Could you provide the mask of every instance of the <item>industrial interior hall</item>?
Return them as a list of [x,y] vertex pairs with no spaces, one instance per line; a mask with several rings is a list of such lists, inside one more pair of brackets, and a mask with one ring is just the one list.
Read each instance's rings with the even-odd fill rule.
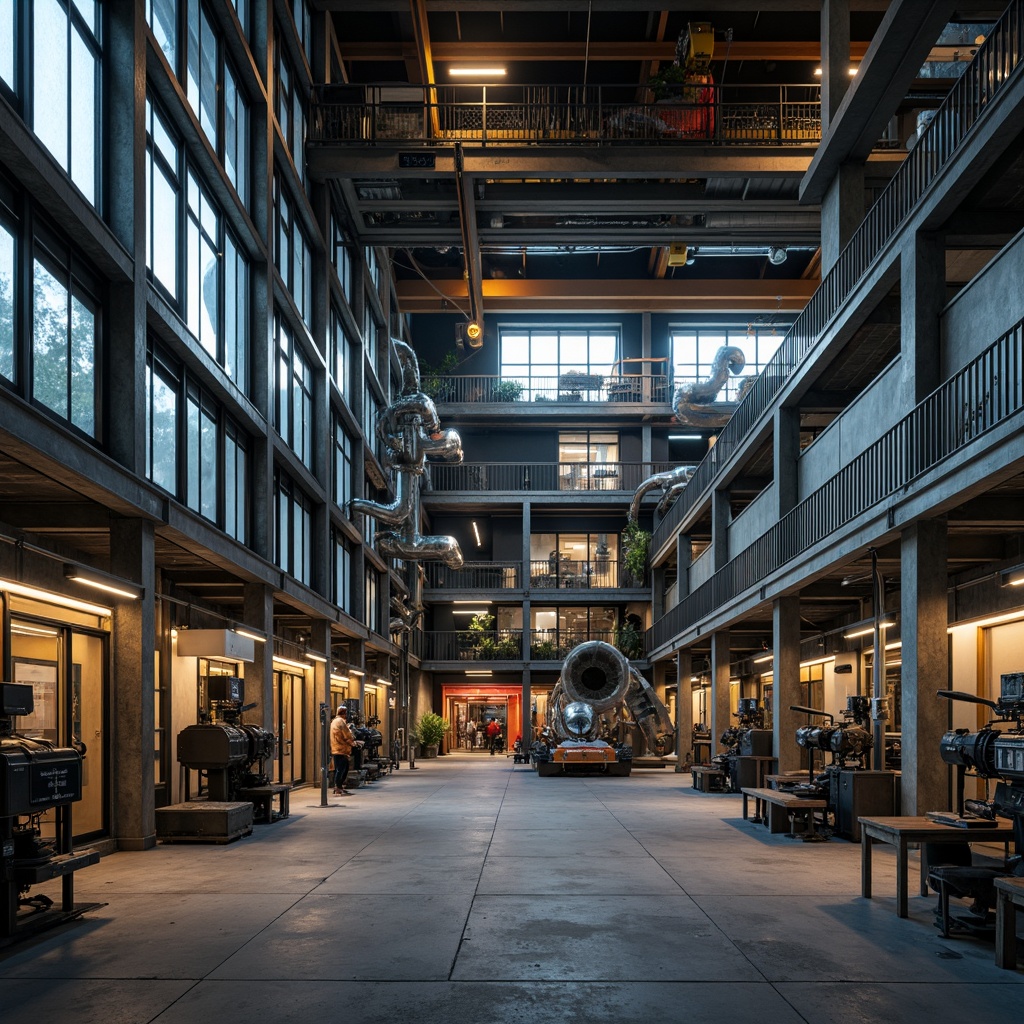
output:
[[701,1020],[908,1021],[984,1008],[985,1021],[1017,1020],[1021,994],[1016,915],[1024,896],[1024,1],[728,0],[708,6],[642,0],[25,0],[0,10],[0,1002],[5,1020],[169,1021],[211,1012],[228,1021],[328,1013],[539,1020],[659,1013]]

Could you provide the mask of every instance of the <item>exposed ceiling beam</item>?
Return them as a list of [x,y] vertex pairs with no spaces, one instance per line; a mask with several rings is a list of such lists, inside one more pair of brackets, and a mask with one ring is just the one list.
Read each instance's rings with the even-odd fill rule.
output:
[[[799,313],[818,287],[816,282],[794,281],[708,280],[551,280],[494,279],[482,281],[484,312],[489,313],[558,309],[564,310],[615,311],[648,310],[655,312],[688,311],[757,311]],[[454,313],[466,308],[468,298],[465,280],[441,280],[428,283],[420,279],[397,282],[398,305],[403,313]]]

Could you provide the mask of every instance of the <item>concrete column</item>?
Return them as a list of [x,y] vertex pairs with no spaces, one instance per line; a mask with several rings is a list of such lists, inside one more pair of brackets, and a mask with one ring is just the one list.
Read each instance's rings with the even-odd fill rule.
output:
[[821,228],[822,274],[826,276],[836,263],[842,251],[864,220],[865,212],[864,187],[864,164],[842,164],[823,198],[821,209]]
[[849,0],[823,0],[821,11],[821,107],[822,137],[824,138],[850,86],[849,70],[851,34]]
[[939,757],[939,743],[947,727],[949,708],[947,702],[935,696],[935,690],[948,687],[949,677],[947,586],[947,525],[943,519],[918,522],[904,530],[901,543],[902,735],[902,815],[920,815],[930,810],[949,809],[949,771]]
[[790,710],[791,705],[804,703],[800,679],[800,604],[797,595],[776,599],[773,603],[773,752],[778,759],[778,771],[782,772],[801,769],[805,766],[802,748],[796,744],[795,735],[797,728],[805,722],[806,716]]
[[530,626],[531,604],[529,594],[529,590],[531,574],[530,569],[530,546],[532,507],[529,500],[524,500],[522,507],[522,532],[521,555],[522,565],[520,586],[527,594],[522,607],[523,621],[522,658],[528,662],[530,655]]
[[113,519],[110,527],[111,572],[142,585],[144,593],[140,600],[117,600],[112,603],[112,668],[110,709],[113,739],[110,752],[116,755],[116,767],[111,769],[112,810],[111,831],[119,849],[140,850],[151,848],[156,844],[154,760],[155,752],[155,705],[154,656],[156,639],[154,533],[152,522],[140,519]]
[[774,483],[777,514],[780,519],[795,507],[799,499],[800,416],[798,409],[786,407],[777,409],[774,414],[774,463],[775,479]]
[[688,534],[679,534],[676,541],[677,555],[677,597],[680,602],[689,595],[691,589],[689,583],[689,572],[692,561],[692,537]]
[[718,571],[729,561],[728,527],[731,519],[731,509],[728,490],[715,490],[712,495],[712,535],[711,544],[712,550],[713,570]]
[[676,714],[675,718],[676,734],[676,754],[678,759],[676,767],[677,772],[682,772],[692,750],[693,713],[692,708],[692,658],[689,650],[679,650],[676,655]]
[[327,620],[312,620],[310,624],[310,638],[306,650],[327,659],[325,663],[314,661],[314,680],[312,697],[307,708],[303,708],[303,714],[310,725],[309,734],[313,737],[308,756],[308,766],[313,770],[307,777],[319,781],[323,803],[326,803],[327,789],[327,775],[329,747],[325,747],[322,741],[322,730],[320,725],[319,708],[322,701],[327,705],[328,720],[332,717],[334,709],[330,707],[331,633],[331,623]]
[[945,246],[942,236],[922,232],[908,239],[901,255],[901,385],[904,408],[909,411],[940,384],[939,317],[946,300],[945,261]]
[[730,705],[730,635],[728,631],[720,631],[713,634],[711,641],[711,715],[710,725],[712,752],[716,751],[722,734],[731,723],[732,709]]
[[246,713],[247,724],[256,724],[273,731],[277,728],[273,718],[273,637],[274,631],[273,608],[273,589],[261,583],[246,583],[243,589],[243,619],[246,624],[267,635],[266,643],[254,643],[254,662],[245,667],[245,700],[247,704],[255,703],[257,707]]

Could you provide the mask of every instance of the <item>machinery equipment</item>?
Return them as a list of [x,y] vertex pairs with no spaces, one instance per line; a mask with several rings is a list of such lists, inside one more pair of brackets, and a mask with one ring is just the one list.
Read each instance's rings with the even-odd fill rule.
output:
[[717,754],[710,760],[727,776],[729,792],[739,792],[745,787],[755,787],[760,784],[756,763],[744,760],[745,758],[770,757],[772,753],[773,737],[772,731],[764,728],[765,713],[757,698],[740,698],[735,716],[737,723],[729,726],[720,737],[720,742],[728,749],[723,753]]
[[[96,851],[72,852],[72,825],[71,804],[82,799],[82,765],[85,748],[81,742],[72,747],[58,747],[47,741],[20,735],[14,728],[14,718],[32,714],[34,707],[34,693],[31,686],[0,682],[0,944],[79,916],[98,904],[74,905],[73,872],[100,860]],[[31,885],[62,877],[62,902],[59,910],[53,908],[53,901],[45,895],[27,896]],[[43,839],[43,816],[53,811],[54,839]]]
[[672,749],[674,726],[666,708],[649,683],[616,648],[602,641],[587,641],[574,648],[567,657],[548,704],[547,727],[531,750],[534,766],[542,776],[561,774],[605,774],[628,776],[632,768],[633,750],[620,736],[620,726],[633,725],[642,731],[652,753],[661,754]]

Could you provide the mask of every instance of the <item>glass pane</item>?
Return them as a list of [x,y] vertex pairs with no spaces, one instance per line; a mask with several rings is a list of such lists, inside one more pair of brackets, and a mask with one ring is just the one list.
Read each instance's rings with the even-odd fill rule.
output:
[[0,374],[10,380],[15,380],[14,338],[14,305],[15,283],[14,275],[15,243],[13,235],[4,227],[0,225]]
[[588,349],[586,336],[563,334],[561,338],[559,360],[563,367],[573,367],[586,370],[588,366]]
[[37,261],[34,269],[32,389],[33,397],[63,417],[67,418],[68,343],[67,338],[69,314],[67,290],[62,283]]
[[199,510],[202,515],[215,522],[217,517],[217,501],[218,453],[216,420],[208,410],[203,409],[201,427],[201,437],[200,441],[202,457],[201,472],[201,501]]
[[216,70],[218,58],[217,53],[217,40],[204,10],[201,14],[201,67],[199,119],[203,129],[216,148],[217,140],[217,75]]
[[159,168],[155,168],[153,174],[153,184],[151,226],[152,271],[154,276],[175,300],[179,297],[177,273],[177,253],[179,248],[177,210],[177,196],[172,182]]
[[79,298],[72,296],[71,317],[70,385],[71,395],[71,421],[78,428],[91,435],[96,434],[95,394],[95,314]]
[[506,333],[501,336],[501,347],[502,365],[529,364],[529,339],[527,335],[511,334]]
[[68,19],[56,0],[37,0],[33,36],[33,127],[38,137],[64,169],[68,171]]
[[187,57],[186,80],[186,91],[189,102],[198,116],[199,110],[199,87],[201,76],[201,57],[199,44],[200,36],[200,0],[188,0],[187,23],[187,38],[186,51]]
[[5,3],[0,6],[0,76],[12,90],[16,90],[15,71],[15,3]]
[[217,255],[208,238],[204,234],[200,244],[200,264],[202,277],[201,284],[203,298],[201,312],[200,340],[207,351],[216,358],[217,354],[217,325],[219,321],[218,308],[218,274]]
[[157,371],[152,378],[151,417],[152,481],[173,494],[177,494],[177,425],[176,407],[177,395],[176,388],[168,382]]
[[73,820],[75,834],[80,835],[100,831],[104,826],[103,814],[106,783],[106,761],[108,745],[105,729],[105,645],[102,638],[74,633],[72,637],[70,695],[71,721],[67,740],[79,739],[86,744],[87,750],[83,763],[83,789],[82,800],[74,804]]
[[98,63],[78,31],[73,31],[71,40],[72,60],[71,93],[71,175],[76,184],[89,201],[95,203],[96,195],[96,134],[98,127],[95,111],[97,73]]
[[157,43],[164,54],[172,70],[177,74],[176,55],[176,16],[177,0],[151,0],[151,10],[149,18],[149,23]]

